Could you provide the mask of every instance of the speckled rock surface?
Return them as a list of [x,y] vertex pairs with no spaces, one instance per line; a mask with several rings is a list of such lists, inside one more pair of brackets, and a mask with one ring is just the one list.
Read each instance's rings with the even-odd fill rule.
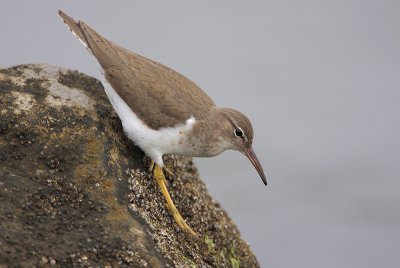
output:
[[179,230],[165,207],[164,199],[151,175],[147,171],[148,158],[131,142],[124,136],[120,122],[109,103],[99,81],[78,72],[47,65],[22,65],[0,70],[0,267],[258,267],[257,260],[226,213],[208,194],[190,158],[167,156],[164,160],[177,178],[167,178],[168,187],[177,207],[188,223],[200,236],[195,238]]

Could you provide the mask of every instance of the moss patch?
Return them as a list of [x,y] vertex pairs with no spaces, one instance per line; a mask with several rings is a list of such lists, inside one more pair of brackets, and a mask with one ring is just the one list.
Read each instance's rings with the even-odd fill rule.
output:
[[21,76],[23,74],[23,70],[21,69],[21,65],[17,66],[16,66],[8,68],[3,68],[5,69],[0,68],[0,73],[4,74],[8,76]]
[[59,75],[58,81],[59,83],[68,87],[81,89],[93,96],[94,95],[98,97],[97,98],[101,97],[100,98],[105,101],[108,102],[106,97],[105,94],[103,94],[99,95],[99,92],[103,92],[103,87],[100,81],[92,77],[90,77],[86,75],[75,70],[73,71],[70,70],[66,72],[60,72]]

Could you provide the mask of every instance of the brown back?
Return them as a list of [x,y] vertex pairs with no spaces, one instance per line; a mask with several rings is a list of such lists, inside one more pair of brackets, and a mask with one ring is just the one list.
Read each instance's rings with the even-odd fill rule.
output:
[[197,119],[202,119],[206,117],[210,111],[215,105],[208,95],[203,91],[193,82],[177,72],[161,64],[129,51],[106,39],[99,34],[82,21],[77,22],[60,10],[60,15],[71,30],[76,34],[79,39],[87,44],[88,48],[94,55],[100,64],[104,71],[104,76],[111,85],[137,116],[151,128],[156,129],[163,127],[171,127],[183,122],[187,119],[193,116]]

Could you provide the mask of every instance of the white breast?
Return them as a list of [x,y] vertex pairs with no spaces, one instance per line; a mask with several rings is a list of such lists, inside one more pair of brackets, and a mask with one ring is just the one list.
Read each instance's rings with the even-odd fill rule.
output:
[[121,120],[125,134],[151,158],[159,165],[162,167],[163,165],[162,155],[167,154],[179,154],[186,155],[192,153],[188,151],[186,144],[186,139],[187,135],[191,130],[196,121],[194,117],[188,118],[185,122],[174,127],[161,128],[156,130],[150,128],[140,120],[124,101],[122,99],[103,76],[103,84],[107,95],[113,107]]
[[[102,81],[107,95],[113,107],[116,111],[122,122],[123,128],[126,135],[160,166],[164,166],[162,158],[163,154],[179,154],[190,155],[194,152],[188,150],[189,146],[185,146],[185,139],[187,133],[190,132],[196,121],[194,117],[188,118],[184,123],[171,128],[162,128],[158,130],[154,130],[145,125],[133,112],[125,102],[121,98],[102,75]],[[74,31],[70,28],[71,31],[93,56],[93,53],[85,42],[79,38]],[[97,63],[103,75],[103,70],[96,59],[96,63]]]

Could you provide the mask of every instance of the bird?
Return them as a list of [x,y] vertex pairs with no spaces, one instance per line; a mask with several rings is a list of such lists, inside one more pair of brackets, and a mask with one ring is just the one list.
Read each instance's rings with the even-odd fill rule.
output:
[[164,164],[162,155],[171,154],[198,157],[213,157],[227,150],[237,150],[246,156],[254,166],[266,186],[267,181],[264,171],[252,147],[254,134],[251,122],[243,113],[231,108],[219,108],[214,102],[200,87],[186,77],[166,66],[128,50],[107,39],[98,33],[83,21],[77,21],[59,9],[59,15],[70,30],[96,59],[100,66],[104,89],[114,109],[120,118],[125,135],[139,147],[151,160],[150,169],[167,203],[167,207],[178,226],[184,231],[196,236],[196,232],[189,226],[180,214],[173,202],[166,186],[165,172],[169,175],[174,175]]

